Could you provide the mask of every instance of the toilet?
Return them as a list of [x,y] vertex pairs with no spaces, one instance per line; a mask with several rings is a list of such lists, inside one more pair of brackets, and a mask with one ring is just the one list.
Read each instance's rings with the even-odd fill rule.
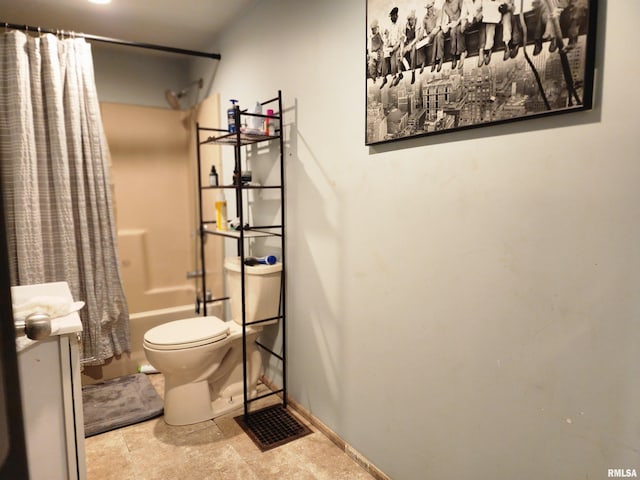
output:
[[[242,303],[241,268],[239,256],[225,259],[225,270],[230,301],[231,320],[226,322],[215,316],[196,317],[173,321],[152,328],[144,334],[143,348],[148,361],[159,371],[164,374],[165,385],[164,398],[164,419],[168,425],[187,425],[211,419],[242,406],[244,401],[242,353]],[[256,389],[262,366],[262,355],[254,342],[264,326],[276,323],[279,310],[282,263],[271,265],[245,266],[245,306],[247,323],[272,318],[270,320],[246,327],[247,389],[250,398],[256,395]]]

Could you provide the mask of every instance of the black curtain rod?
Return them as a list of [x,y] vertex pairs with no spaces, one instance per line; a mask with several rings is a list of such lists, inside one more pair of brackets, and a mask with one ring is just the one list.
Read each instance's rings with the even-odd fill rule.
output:
[[37,33],[43,33],[71,35],[88,40],[119,45],[134,47],[150,49],[179,54],[192,56],[196,56],[219,60],[221,59],[221,55],[217,53],[210,53],[185,49],[152,44],[147,43],[135,42],[94,35],[57,30],[53,30],[25,25],[14,24],[0,21],[0,27],[4,25],[4,28]]

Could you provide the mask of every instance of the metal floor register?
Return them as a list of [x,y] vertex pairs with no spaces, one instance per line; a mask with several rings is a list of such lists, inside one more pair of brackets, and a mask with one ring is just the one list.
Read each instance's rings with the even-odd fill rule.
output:
[[250,437],[262,452],[272,449],[309,434],[313,432],[307,426],[300,423],[289,413],[283,405],[280,404],[271,406],[249,413],[246,420],[243,415],[234,418],[235,420]]

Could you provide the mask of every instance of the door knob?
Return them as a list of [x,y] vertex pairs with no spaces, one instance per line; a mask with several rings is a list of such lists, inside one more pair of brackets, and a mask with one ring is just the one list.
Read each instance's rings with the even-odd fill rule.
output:
[[32,340],[41,340],[51,335],[51,320],[48,314],[41,313],[34,313],[23,319],[15,321],[15,325],[16,335],[19,336],[25,335]]

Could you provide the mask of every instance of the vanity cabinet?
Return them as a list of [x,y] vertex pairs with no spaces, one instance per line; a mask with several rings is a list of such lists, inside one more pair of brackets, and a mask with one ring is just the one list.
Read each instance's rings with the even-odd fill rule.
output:
[[30,346],[18,353],[18,361],[29,472],[31,480],[49,480],[86,479],[86,472],[80,367],[80,346],[77,332],[49,337]]
[[[30,480],[84,480],[86,476],[82,390],[80,371],[81,346],[80,339],[82,325],[78,312],[51,319],[51,335],[41,340],[31,340],[24,336],[19,336],[16,342],[24,427]],[[64,282],[51,283],[11,287],[13,305],[20,305],[36,297],[58,297],[73,302],[68,285]]]

